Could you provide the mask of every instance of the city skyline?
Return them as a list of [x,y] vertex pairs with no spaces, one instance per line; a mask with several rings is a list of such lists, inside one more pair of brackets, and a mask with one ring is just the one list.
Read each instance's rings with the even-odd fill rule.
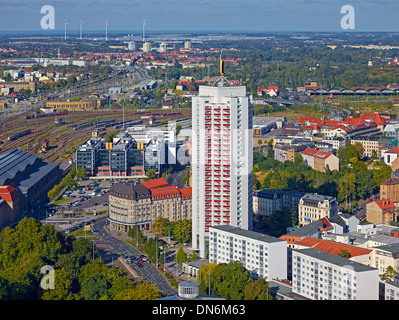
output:
[[[340,13],[343,5],[351,5],[355,10],[355,28],[349,31],[366,31],[375,32],[379,31],[394,32],[399,29],[399,23],[395,18],[395,14],[399,8],[399,3],[393,0],[375,1],[368,0],[364,1],[354,0],[350,2],[326,0],[320,2],[299,0],[286,0],[282,3],[274,0],[267,1],[253,0],[249,2],[238,0],[231,1],[223,0],[199,0],[188,2],[180,0],[159,2],[155,0],[151,0],[144,3],[122,0],[109,1],[93,0],[82,2],[74,0],[67,1],[61,0],[45,2],[37,0],[32,1],[20,0],[11,2],[0,0],[0,4],[6,14],[0,21],[0,31],[4,32],[19,31],[28,31],[46,33],[53,31],[63,31],[65,18],[68,22],[70,31],[79,31],[80,20],[86,21],[82,32],[105,30],[105,21],[109,19],[109,33],[113,30],[139,31],[142,27],[142,20],[147,19],[146,29],[148,32],[155,31],[241,31],[268,32],[285,31],[289,32],[312,31],[348,31],[341,28],[341,20],[344,15]],[[40,12],[43,5],[50,5],[54,7],[55,13],[55,30],[41,30],[40,22],[43,16]]]

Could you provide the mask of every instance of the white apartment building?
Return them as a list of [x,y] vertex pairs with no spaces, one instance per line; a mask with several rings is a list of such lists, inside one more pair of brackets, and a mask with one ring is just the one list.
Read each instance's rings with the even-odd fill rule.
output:
[[337,150],[341,147],[346,147],[347,143],[346,139],[345,139],[341,137],[327,137],[323,138],[322,142],[328,143],[332,144],[332,148],[335,150]]
[[287,248],[286,241],[278,238],[248,230],[226,225],[210,227],[209,248],[209,262],[222,263],[228,263],[234,261],[241,261],[246,269],[250,271],[255,278],[263,277],[267,280],[278,279],[286,279],[287,275]]
[[199,250],[199,257],[207,258],[208,252],[209,227],[225,224],[251,230],[253,218],[252,207],[252,178],[253,156],[252,144],[253,140],[252,123],[253,112],[249,97],[246,92],[245,86],[232,86],[224,84],[223,80],[212,86],[200,86],[198,96],[192,98],[192,181],[193,199],[192,230],[193,248]]
[[143,45],[142,50],[143,51],[146,53],[147,53],[151,52],[152,48],[151,47],[151,43],[147,42],[146,41]]
[[378,246],[373,248],[373,257],[371,261],[371,266],[377,268],[380,274],[384,274],[390,265],[394,270],[398,270],[399,266],[399,243],[386,244],[388,245]]
[[397,280],[393,281],[387,282],[385,284],[385,292],[384,299],[387,300],[399,300],[399,281]]
[[369,266],[318,250],[311,248],[306,249],[296,250],[292,250],[292,288],[293,292],[313,300],[379,300],[379,279],[378,270]]

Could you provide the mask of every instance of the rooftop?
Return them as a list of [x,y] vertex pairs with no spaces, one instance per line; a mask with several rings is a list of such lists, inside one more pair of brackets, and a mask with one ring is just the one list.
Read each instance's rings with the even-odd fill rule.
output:
[[349,270],[353,270],[356,272],[365,272],[372,271],[376,270],[378,273],[378,270],[367,265],[363,264],[335,255],[322,251],[312,248],[302,249],[298,250],[293,248],[293,252],[305,255],[335,265]]
[[11,184],[18,175],[26,170],[30,167],[38,164],[42,161],[40,157],[18,149],[17,149],[0,154],[0,185],[7,185]]
[[268,243],[280,242],[285,240],[274,237],[256,232],[249,230],[247,230],[232,226],[228,225],[222,225],[218,226],[214,226],[210,228],[226,232],[232,233],[236,235],[245,237],[250,238],[254,240],[260,241]]
[[320,195],[316,193],[308,193],[301,198],[305,201],[323,202],[326,201],[335,201],[336,199],[335,197],[323,195]]
[[385,151],[385,154],[389,153],[390,154],[399,154],[399,147],[395,147],[389,150]]
[[142,181],[142,185],[143,185],[149,189],[152,189],[166,186],[168,185],[167,181],[163,178],[158,178],[160,179],[155,179],[143,182]]
[[301,154],[310,156],[322,159],[326,159],[332,155],[332,153],[321,151],[316,149],[308,148],[301,152]]
[[338,256],[341,252],[341,250],[347,250],[351,257],[370,254],[373,250],[358,247],[351,245],[346,244],[327,240],[319,239],[311,237],[305,237],[304,239],[295,242],[296,245],[300,245],[313,248],[330,254]]
[[43,162],[41,158],[35,155],[18,149],[17,149],[0,154],[0,185],[10,185],[14,183],[22,190],[28,189],[44,176],[58,167],[60,166],[55,163],[51,163]]
[[117,183],[117,184],[112,185],[110,189],[109,194],[113,196],[125,198],[132,200],[141,199],[146,199],[150,198],[150,190],[145,187],[144,185],[140,184]]

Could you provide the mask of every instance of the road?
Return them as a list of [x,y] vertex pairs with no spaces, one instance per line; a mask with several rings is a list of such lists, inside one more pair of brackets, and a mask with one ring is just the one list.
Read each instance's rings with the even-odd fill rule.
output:
[[175,186],[179,188],[182,188],[186,186],[183,186],[182,181],[183,178],[187,172],[189,168],[189,166],[186,166],[185,168],[179,171],[175,172],[172,173],[168,176],[167,181],[170,186]]
[[[108,249],[102,252],[102,256],[103,260],[116,260],[120,257],[137,257],[142,254],[136,249],[122,240],[112,235],[108,234],[104,227],[107,221],[103,221],[93,225],[93,233],[99,240],[95,242],[96,246],[105,247]],[[155,283],[160,291],[168,295],[175,295],[178,291],[171,287],[165,277],[149,262],[132,262],[130,265],[144,281],[151,283]]]

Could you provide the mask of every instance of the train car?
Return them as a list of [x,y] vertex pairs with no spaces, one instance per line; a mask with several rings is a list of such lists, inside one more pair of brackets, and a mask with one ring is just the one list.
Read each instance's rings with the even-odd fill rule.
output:
[[78,130],[89,127],[93,125],[93,123],[85,123],[83,124],[75,125],[73,129],[74,130]]
[[43,113],[30,115],[26,116],[26,119],[42,118],[47,117],[52,117],[66,115],[69,113],[65,112],[56,112],[54,113]]
[[25,130],[12,135],[8,137],[8,140],[11,141],[17,140],[18,138],[29,134],[31,133],[31,130],[29,129],[27,130]]

